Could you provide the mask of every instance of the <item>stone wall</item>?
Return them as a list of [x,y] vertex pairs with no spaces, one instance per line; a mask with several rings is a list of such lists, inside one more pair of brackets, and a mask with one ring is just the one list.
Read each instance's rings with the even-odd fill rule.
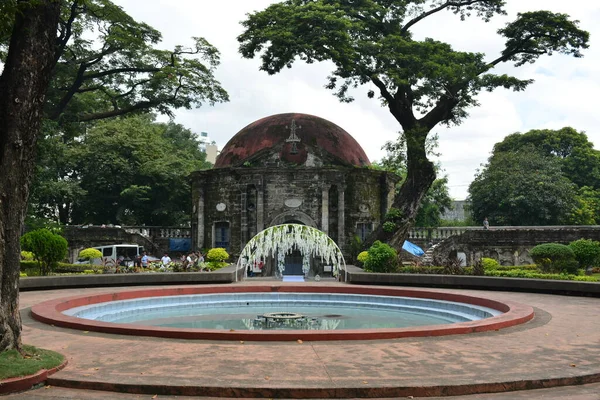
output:
[[469,229],[460,234],[446,239],[437,245],[432,253],[434,257],[446,257],[456,253],[464,253],[467,265],[472,265],[483,256],[498,260],[503,265],[525,265],[533,263],[529,251],[536,245],[546,243],[557,243],[566,244],[579,239],[589,239],[600,241],[600,226],[548,226],[546,227],[509,227],[495,228],[488,230],[480,229]]

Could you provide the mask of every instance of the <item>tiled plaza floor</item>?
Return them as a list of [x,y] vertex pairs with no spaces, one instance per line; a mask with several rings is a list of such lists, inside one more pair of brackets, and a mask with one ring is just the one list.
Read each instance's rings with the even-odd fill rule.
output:
[[[49,378],[52,387],[7,397],[11,399],[31,398],[52,399],[96,398],[105,399],[152,398],[153,390],[170,390],[163,393],[191,393],[213,395],[221,389],[228,389],[220,393],[233,397],[253,395],[275,396],[286,392],[291,397],[301,396],[309,388],[325,397],[351,396],[353,392],[377,396],[387,393],[402,396],[434,394],[445,388],[476,387],[496,390],[526,381],[531,384],[550,383],[565,378],[575,381],[600,381],[600,299],[536,294],[462,290],[428,289],[469,294],[498,300],[512,301],[534,306],[536,319],[523,325],[492,332],[429,338],[410,338],[393,340],[314,342],[244,342],[195,341],[101,334],[53,327],[33,320],[28,316],[28,308],[40,301],[82,293],[96,293],[128,289],[76,289],[20,293],[25,343],[58,351],[68,358],[68,367]],[[474,399],[566,398],[599,400],[597,384],[531,391],[465,396]],[[58,385],[144,391],[145,395],[119,395],[112,393],[53,388]],[[158,393],[158,398],[175,398]]]

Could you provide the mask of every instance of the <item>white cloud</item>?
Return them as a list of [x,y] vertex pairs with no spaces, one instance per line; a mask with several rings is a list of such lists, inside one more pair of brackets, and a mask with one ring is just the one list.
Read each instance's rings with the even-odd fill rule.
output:
[[[567,125],[586,131],[591,141],[600,146],[599,121],[596,98],[600,90],[600,44],[597,39],[600,35],[600,8],[595,0],[535,0],[507,1],[508,16],[494,18],[489,24],[473,19],[463,22],[451,14],[440,15],[422,24],[414,34],[418,37],[432,37],[452,44],[456,49],[486,53],[488,59],[495,59],[503,47],[504,40],[496,34],[496,30],[515,18],[516,13],[541,9],[567,13],[580,21],[580,27],[591,32],[591,47],[582,59],[563,56],[543,57],[537,63],[516,69],[508,65],[501,65],[496,72],[513,74],[523,79],[533,78],[537,81],[524,92],[514,93],[501,90],[480,95],[481,107],[471,110],[471,117],[460,127],[437,128],[440,138],[441,164],[449,178],[452,196],[459,199],[465,198],[468,185],[472,180],[477,168],[488,158],[494,144],[512,132],[543,128],[560,128]],[[203,36],[220,50],[222,63],[216,75],[230,95],[229,103],[176,112],[176,121],[197,132],[206,131],[221,147],[244,126],[266,116],[283,112],[300,112],[318,115],[339,125],[355,137],[372,160],[382,158],[381,146],[388,140],[393,140],[400,128],[390,113],[375,100],[366,99],[367,86],[356,91],[356,102],[343,105],[323,86],[331,69],[327,63],[307,65],[297,63],[290,69],[271,77],[258,69],[259,60],[243,60],[238,52],[237,36],[243,31],[240,24],[246,13],[263,9],[274,1],[267,0],[227,0],[204,2],[193,0],[113,0],[135,18],[148,23],[163,33],[165,47],[184,44],[193,36]]]

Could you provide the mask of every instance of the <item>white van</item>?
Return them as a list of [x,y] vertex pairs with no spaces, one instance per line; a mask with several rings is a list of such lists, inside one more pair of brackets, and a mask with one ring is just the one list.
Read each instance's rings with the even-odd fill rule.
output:
[[[99,250],[102,254],[102,258],[104,258],[108,264],[116,264],[117,259],[121,258],[123,260],[120,265],[132,266],[136,257],[144,252],[143,247],[136,244],[112,244],[114,245],[96,246],[92,248]],[[102,261],[99,257],[91,260],[92,264],[100,265]],[[79,260],[78,263],[87,263],[90,261],[84,260]]]

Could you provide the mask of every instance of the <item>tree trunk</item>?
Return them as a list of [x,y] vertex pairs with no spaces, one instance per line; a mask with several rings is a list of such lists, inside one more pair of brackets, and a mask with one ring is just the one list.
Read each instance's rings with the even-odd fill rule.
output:
[[[376,240],[382,241],[399,250],[407,237],[409,230],[413,225],[422,200],[436,178],[435,165],[427,159],[425,142],[429,130],[417,126],[404,132],[407,145],[407,175],[391,206],[399,211],[399,217],[384,220],[364,244],[369,247]],[[395,230],[388,232],[384,231],[383,224],[388,221],[395,224]]]
[[54,65],[55,43],[60,10],[60,0],[41,0],[31,4],[27,1],[19,0],[18,5],[23,6],[16,14],[8,54],[0,80],[0,295],[0,351],[16,348],[21,349],[21,323],[18,306],[20,258],[20,238],[27,209],[27,203],[32,175],[35,165],[35,152],[37,137],[41,121],[45,95]]

